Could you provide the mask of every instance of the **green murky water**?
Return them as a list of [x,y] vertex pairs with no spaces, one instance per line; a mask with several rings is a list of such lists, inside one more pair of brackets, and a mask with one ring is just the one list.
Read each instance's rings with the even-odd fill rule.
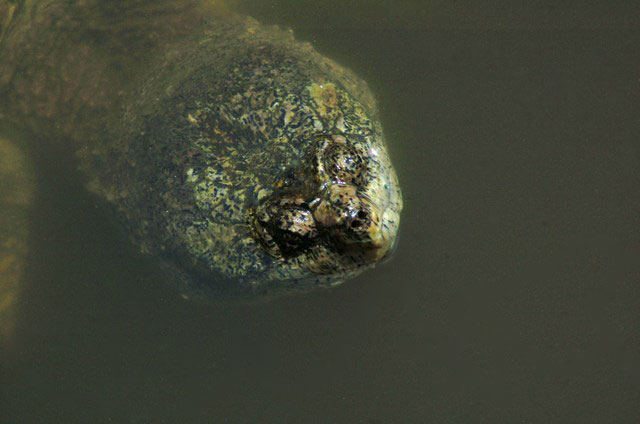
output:
[[18,305],[14,335],[0,353],[0,422],[184,422],[417,422],[450,423],[487,422],[640,422],[640,122],[638,118],[640,88],[638,6],[608,6],[590,2],[563,7],[554,3],[472,2],[309,1],[237,0],[237,6],[264,21],[293,27],[297,34],[364,76],[378,95],[390,148],[404,191],[405,205],[399,247],[392,261],[336,289],[257,304],[226,302],[207,306],[184,301],[165,282],[151,260],[135,254],[102,202],[85,192],[68,154],[44,149],[32,153],[37,175],[26,274]]

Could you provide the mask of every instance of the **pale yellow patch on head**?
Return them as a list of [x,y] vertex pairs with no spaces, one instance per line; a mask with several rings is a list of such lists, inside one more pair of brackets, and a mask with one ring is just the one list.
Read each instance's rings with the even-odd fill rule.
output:
[[327,118],[331,110],[335,111],[338,105],[338,93],[334,84],[330,83],[313,83],[307,88],[313,101],[317,104],[317,111],[321,118]]

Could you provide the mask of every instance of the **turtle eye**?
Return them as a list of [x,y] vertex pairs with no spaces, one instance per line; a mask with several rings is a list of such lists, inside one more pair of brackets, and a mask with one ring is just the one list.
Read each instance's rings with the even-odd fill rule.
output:
[[294,255],[311,246],[318,233],[314,219],[310,210],[296,206],[286,206],[281,209],[271,221],[271,233],[274,241],[278,246],[282,255],[286,257]]
[[276,216],[273,223],[278,230],[287,232],[302,237],[314,237],[317,233],[313,217],[310,211],[302,207],[292,206],[284,207]]
[[365,180],[366,168],[363,156],[359,150],[353,146],[336,143],[327,148],[324,154],[324,168],[334,182],[339,183],[348,183],[360,186],[364,185]]
[[318,232],[314,218],[306,203],[286,196],[268,200],[254,210],[252,214],[255,234],[257,240],[271,256],[281,259],[298,255],[317,242]]

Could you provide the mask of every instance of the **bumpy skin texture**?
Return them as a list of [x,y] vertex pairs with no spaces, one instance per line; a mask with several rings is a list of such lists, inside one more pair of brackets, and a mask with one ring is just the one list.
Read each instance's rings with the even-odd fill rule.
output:
[[[398,226],[402,202],[397,180],[386,150],[373,98],[365,83],[347,70],[317,53],[310,45],[296,42],[290,33],[274,27],[264,27],[251,19],[218,12],[204,15],[190,33],[166,38],[171,41],[150,49],[144,45],[150,70],[129,81],[121,81],[108,73],[113,64],[103,66],[94,74],[108,81],[99,88],[118,82],[124,87],[119,94],[105,93],[104,100],[94,100],[98,107],[109,111],[96,118],[61,117],[62,124],[71,121],[69,134],[77,140],[77,152],[91,189],[113,202],[142,249],[162,257],[196,278],[188,278],[199,290],[214,291],[230,288],[248,290],[304,288],[336,284],[372,266],[391,251]],[[9,94],[20,98],[19,90],[9,84]]]

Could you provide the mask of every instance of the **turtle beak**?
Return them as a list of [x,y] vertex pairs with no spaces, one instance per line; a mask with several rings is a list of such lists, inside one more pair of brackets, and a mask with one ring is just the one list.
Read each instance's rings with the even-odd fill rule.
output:
[[357,197],[357,207],[346,210],[342,208],[347,198],[356,199],[355,192],[350,193],[347,186],[340,186],[340,193],[336,195],[327,195],[324,199],[313,206],[312,211],[315,222],[325,231],[329,234],[332,239],[340,244],[351,254],[358,252],[358,256],[362,257],[366,263],[373,263],[379,261],[387,255],[393,244],[395,234],[390,231],[385,221],[385,210],[364,196]]
[[372,207],[372,213],[374,216],[367,230],[368,238],[363,239],[361,243],[369,249],[373,251],[374,261],[378,261],[382,259],[390,253],[394,244],[395,238],[395,234],[391,234],[387,227],[385,225],[384,216],[384,211],[378,212]]

